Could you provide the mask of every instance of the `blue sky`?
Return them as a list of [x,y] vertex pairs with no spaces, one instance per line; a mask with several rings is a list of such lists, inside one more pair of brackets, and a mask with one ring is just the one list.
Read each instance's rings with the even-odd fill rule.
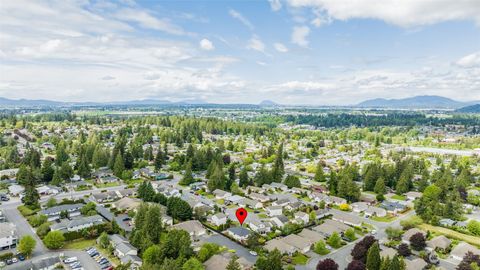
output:
[[417,95],[440,95],[460,100],[480,100],[480,7],[477,0],[361,0],[355,1],[339,0],[201,1],[86,1],[18,1],[4,1],[0,8],[0,96],[11,98],[39,98],[68,101],[114,101],[149,98],[171,100],[200,100],[219,103],[259,103],[263,98],[286,104],[333,105],[352,104],[370,98],[399,98]]

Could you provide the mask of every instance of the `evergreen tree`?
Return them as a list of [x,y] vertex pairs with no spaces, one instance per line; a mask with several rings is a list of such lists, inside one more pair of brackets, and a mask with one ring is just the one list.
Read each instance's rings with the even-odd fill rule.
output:
[[122,177],[123,173],[125,169],[123,157],[122,157],[121,153],[118,153],[116,156],[113,169],[114,174],[118,177]]
[[283,154],[283,144],[280,144],[278,148],[275,161],[272,172],[272,180],[275,182],[281,182],[284,174],[285,173],[284,169]]
[[385,194],[386,189],[385,186],[385,182],[383,178],[381,176],[377,181],[374,188],[374,192],[381,195]]
[[182,179],[179,183],[182,185],[189,185],[194,182],[195,182],[194,178],[192,174],[192,163],[187,161],[184,175]]
[[228,177],[226,182],[225,185],[226,190],[229,191],[231,190],[231,185],[235,182],[236,178],[236,174],[235,172],[236,168],[234,163],[231,163],[228,169]]
[[315,173],[314,180],[318,182],[325,182],[326,180],[326,178],[324,174],[323,166],[321,161],[319,161],[317,165]]
[[48,158],[45,158],[44,163],[43,161],[41,172],[43,181],[48,183],[52,181],[55,171],[52,165],[53,165],[53,163],[52,159]]
[[367,256],[367,260],[366,265],[368,270],[380,270],[381,262],[380,251],[379,247],[378,242],[376,242],[369,248]]
[[[155,157],[154,162],[155,170],[160,170],[163,164],[164,160],[163,155],[161,149],[158,149],[157,153]],[[187,158],[189,158],[188,155]]]
[[242,268],[240,264],[238,262],[238,257],[235,255],[233,255],[228,264],[226,267],[226,270],[241,270]]
[[245,166],[241,169],[239,176],[239,186],[243,188],[246,188],[249,184],[249,178],[247,170]]
[[221,167],[222,166],[217,166],[207,183],[207,186],[208,188],[211,192],[217,189],[225,189],[225,176]]

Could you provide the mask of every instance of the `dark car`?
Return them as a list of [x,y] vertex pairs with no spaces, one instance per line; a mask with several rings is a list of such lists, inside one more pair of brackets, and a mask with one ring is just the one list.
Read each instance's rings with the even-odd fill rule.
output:
[[20,261],[24,261],[25,260],[25,256],[22,254],[18,254],[17,257]]

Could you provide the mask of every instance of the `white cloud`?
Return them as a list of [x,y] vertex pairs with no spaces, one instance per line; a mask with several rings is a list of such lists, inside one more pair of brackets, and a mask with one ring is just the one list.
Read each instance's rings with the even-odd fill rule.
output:
[[247,45],[247,49],[250,49],[255,50],[260,52],[264,52],[265,50],[265,45],[258,37],[254,36],[249,41]]
[[480,26],[480,5],[478,0],[385,0],[381,1],[375,0],[359,0],[355,1],[347,0],[288,0],[289,4],[294,7],[310,7],[323,11],[330,17],[339,20],[347,20],[357,18],[368,18],[382,20],[389,23],[403,27],[409,27],[433,24],[446,21],[459,20],[473,20]]
[[230,16],[234,18],[239,20],[240,22],[251,30],[255,29],[254,28],[253,24],[246,18],[240,13],[237,11],[233,9],[230,9],[229,12]]
[[307,41],[307,36],[308,36],[310,32],[310,28],[306,26],[297,26],[299,27],[294,27],[293,30],[291,39],[292,43],[296,44],[302,47],[307,47],[309,43],[308,39]]
[[273,11],[277,11],[281,9],[282,7],[282,2],[281,4],[280,0],[268,0],[268,1],[270,4],[271,8]]
[[278,52],[282,52],[283,53],[288,52],[288,49],[284,44],[280,43],[274,43],[274,47]]
[[463,57],[457,61],[456,62],[455,64],[461,67],[465,68],[480,67],[480,52],[476,52]]
[[125,8],[118,11],[115,15],[115,17],[121,20],[125,21],[134,22],[145,28],[157,30],[176,35],[186,35],[187,33],[179,26],[173,24],[167,19],[161,19],[157,18],[151,14],[146,11],[137,9],[129,8]]
[[213,44],[210,40],[206,39],[202,39],[200,42],[200,47],[203,51],[204,50],[210,51],[215,49],[215,48]]

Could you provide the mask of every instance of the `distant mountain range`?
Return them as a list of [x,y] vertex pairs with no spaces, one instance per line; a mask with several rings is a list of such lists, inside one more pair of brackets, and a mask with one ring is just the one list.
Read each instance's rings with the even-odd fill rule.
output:
[[167,100],[162,100],[148,99],[127,101],[113,102],[103,102],[105,103],[97,102],[68,102],[45,100],[40,100],[18,99],[11,99],[0,97],[0,106],[53,106],[51,107],[60,106],[69,106],[73,105],[80,106],[110,105],[173,105],[178,105],[201,104],[207,104],[209,103],[199,100],[188,100],[176,102],[171,102]]
[[480,104],[476,104],[474,105],[463,107],[461,108],[456,110],[456,112],[467,113],[480,113]]
[[275,106],[279,106],[279,104],[273,101],[269,100],[264,100],[260,102],[259,105],[260,106],[270,107]]
[[357,107],[380,108],[416,108],[425,109],[430,108],[453,109],[457,109],[462,107],[469,106],[476,103],[480,103],[479,101],[465,102],[457,101],[449,98],[438,96],[417,96],[408,98],[400,99],[387,99],[379,98],[375,99],[367,100],[356,105]]

